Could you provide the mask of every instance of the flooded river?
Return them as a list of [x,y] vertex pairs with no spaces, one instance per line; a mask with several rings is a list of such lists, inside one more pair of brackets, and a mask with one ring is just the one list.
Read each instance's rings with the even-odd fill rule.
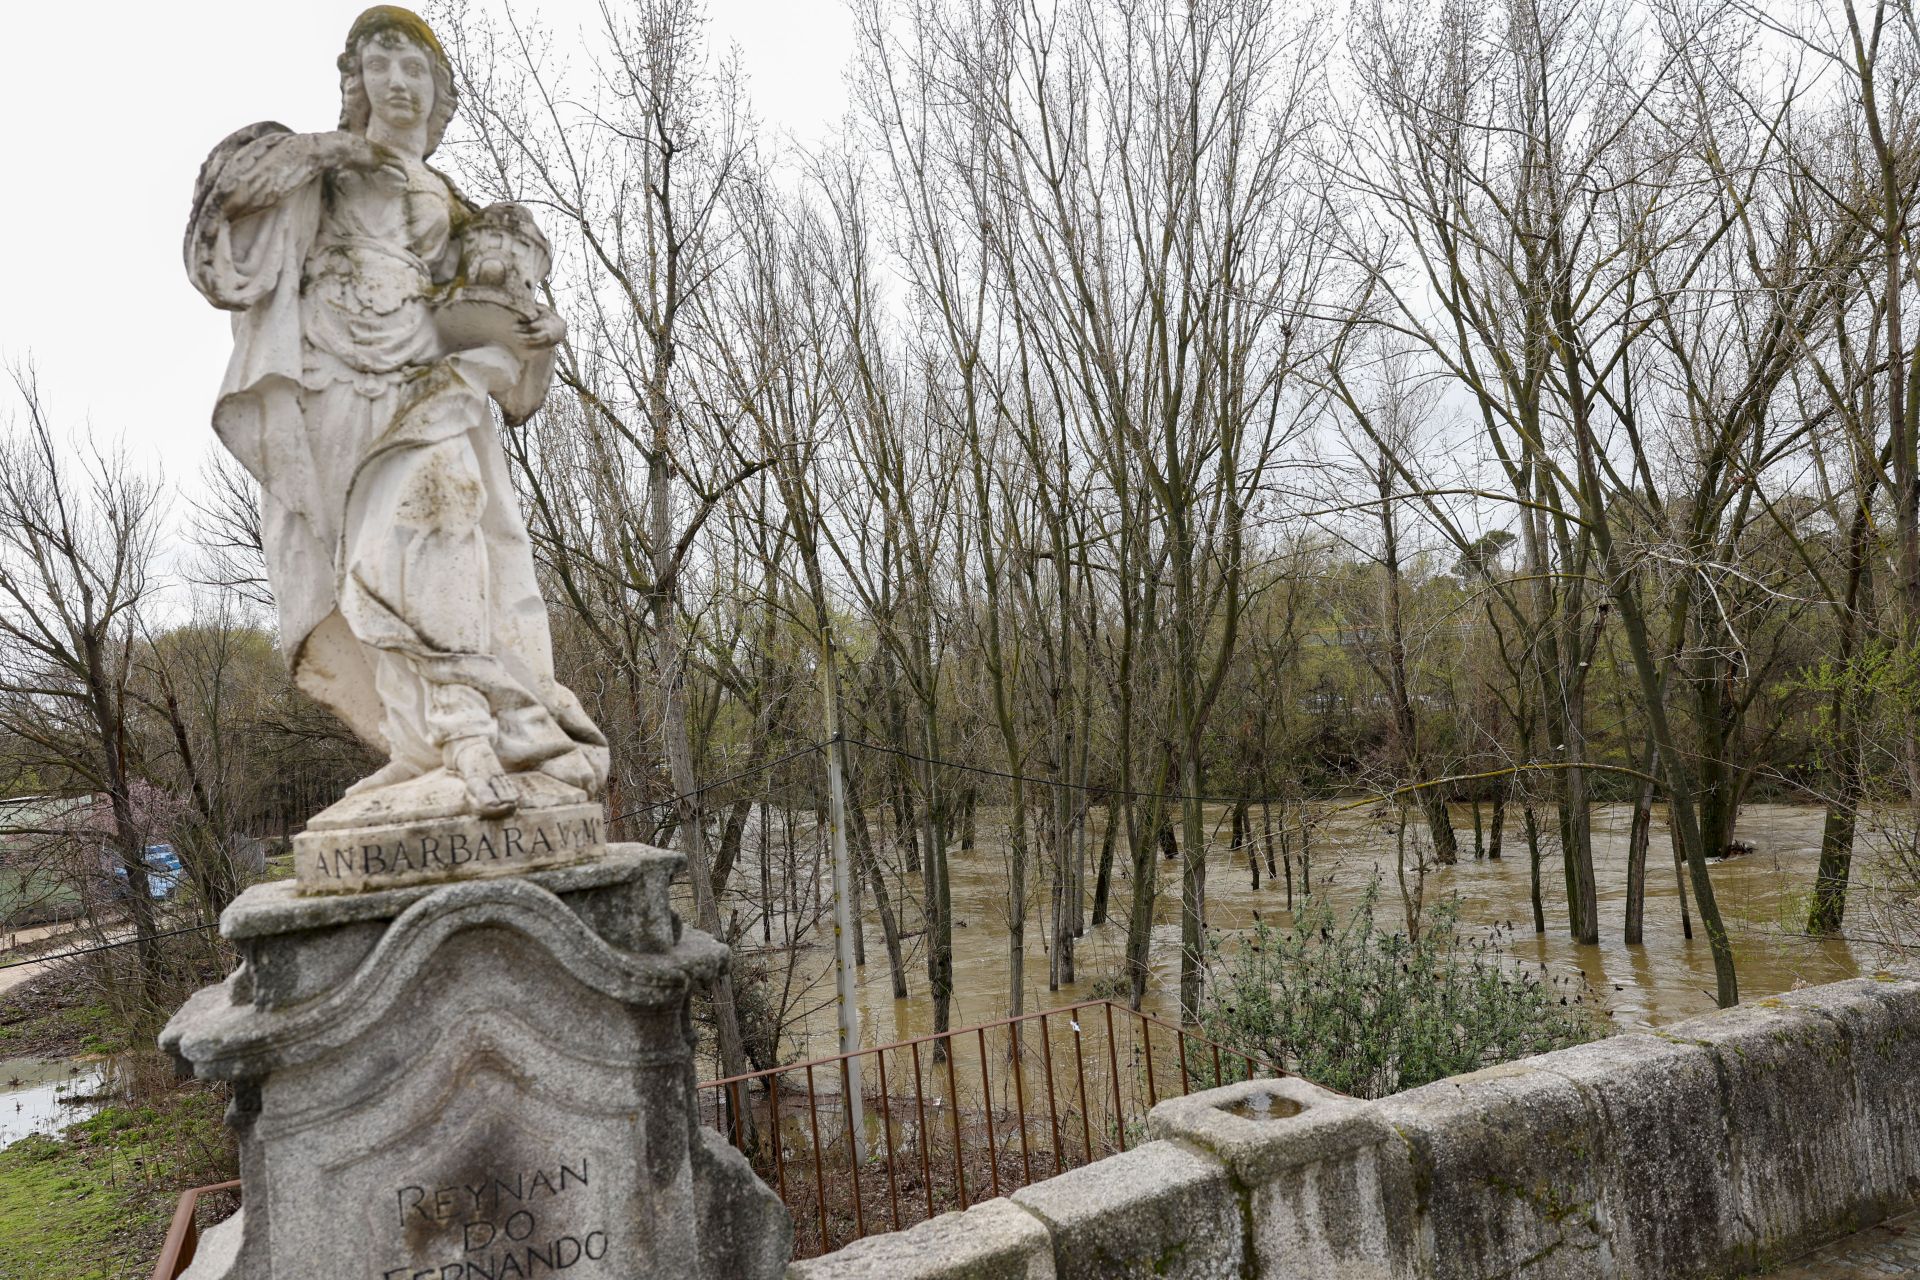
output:
[[[1510,813],[1503,860],[1474,860],[1471,808],[1454,813],[1463,851],[1459,864],[1429,871],[1424,892],[1429,906],[1457,894],[1464,929],[1476,935],[1507,924],[1507,948],[1515,958],[1583,977],[1617,1028],[1663,1025],[1713,1008],[1712,958],[1695,910],[1693,939],[1683,937],[1669,838],[1658,810],[1650,849],[1643,946],[1622,943],[1629,807],[1596,807],[1593,840],[1603,936],[1598,946],[1578,946],[1567,938],[1564,882],[1557,847],[1543,848],[1542,873],[1547,932],[1532,932],[1528,858],[1516,811]],[[1810,939],[1799,932],[1816,865],[1823,811],[1808,806],[1750,805],[1743,810],[1736,835],[1756,847],[1752,854],[1711,865],[1716,894],[1733,939],[1743,1000],[1855,975],[1872,957],[1843,939]],[[956,925],[954,1027],[1002,1017],[1008,1008],[1008,868],[1003,844],[988,841],[1004,814],[981,811],[979,848],[950,858]],[[1376,872],[1383,878],[1380,918],[1396,928],[1401,918],[1391,831],[1358,810],[1325,821],[1315,836],[1312,883],[1343,911],[1358,900]],[[1050,942],[1044,878],[1030,869],[1024,1007],[1028,1012],[1107,994],[1120,973],[1125,926],[1117,920],[1089,929],[1077,944],[1077,982],[1048,991],[1046,944]],[[829,922],[825,919],[790,963],[780,946],[787,920],[778,914],[772,928],[774,945],[759,957],[789,994],[793,1032],[787,1053],[830,1054],[835,1038]],[[860,973],[858,996],[864,1042],[872,1045],[924,1034],[933,1028],[921,937],[907,940],[908,999],[893,999],[878,918],[866,898],[867,963]],[[1226,850],[1225,811],[1209,810],[1208,926],[1225,935],[1284,917],[1285,881],[1252,890],[1244,855]],[[1155,858],[1160,885],[1153,940],[1154,976],[1147,1007],[1166,1016],[1176,1013],[1179,930],[1179,863]],[[918,930],[918,876],[909,876],[894,889],[905,931]],[[742,892],[731,905],[748,928],[743,951],[760,941],[758,909]],[[1122,909],[1132,893],[1117,860],[1113,904]],[[759,874],[750,864],[735,884],[753,886]],[[1096,821],[1088,857],[1096,856],[1100,833]],[[812,854],[803,834],[800,864]]]
[[67,1125],[90,1117],[99,1107],[98,1097],[106,1083],[106,1064],[100,1061],[28,1058],[0,1059],[0,1150],[33,1133],[56,1135]]

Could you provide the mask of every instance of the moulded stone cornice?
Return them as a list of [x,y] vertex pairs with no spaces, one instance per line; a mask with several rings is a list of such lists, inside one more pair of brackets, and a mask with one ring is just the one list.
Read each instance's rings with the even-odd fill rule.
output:
[[634,953],[615,948],[582,926],[578,916],[554,894],[522,879],[472,881],[439,887],[406,909],[346,981],[324,996],[287,1010],[263,1010],[223,1001],[219,988],[201,992],[183,1008],[163,1039],[163,1046],[195,1063],[200,1075],[226,1079],[244,1078],[311,1061],[357,1040],[390,1014],[450,937],[467,929],[502,928],[518,932],[547,953],[565,972],[591,989],[626,1004],[665,1007],[683,1000],[691,982],[712,977],[726,963],[726,948],[706,934],[689,928],[667,953]]
[[[220,918],[221,936],[237,942],[300,930],[392,919],[410,906],[447,884],[466,882],[458,879],[440,883],[427,883],[338,894],[301,894],[293,881],[276,881],[252,886],[225,909]],[[554,894],[604,887],[649,876],[667,882],[686,866],[685,855],[677,851],[625,842],[609,844],[605,856],[591,861],[530,871],[518,876]],[[470,877],[480,879],[517,877]]]

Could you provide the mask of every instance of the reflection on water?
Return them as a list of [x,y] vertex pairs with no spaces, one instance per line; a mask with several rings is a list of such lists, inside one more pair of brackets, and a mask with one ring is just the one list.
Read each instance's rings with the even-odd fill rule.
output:
[[107,1079],[103,1064],[33,1058],[0,1059],[0,1150],[33,1133],[53,1135],[69,1124],[91,1117],[98,1109]]
[[[1458,866],[1431,870],[1425,887],[1428,904],[1457,894],[1467,929],[1511,923],[1508,948],[1516,959],[1582,975],[1618,1027],[1658,1026],[1712,1009],[1714,984],[1711,952],[1694,910],[1695,937],[1684,939],[1664,811],[1656,809],[1649,859],[1643,946],[1622,943],[1629,806],[1608,804],[1594,809],[1594,851],[1603,937],[1597,946],[1578,946],[1567,939],[1564,879],[1557,849],[1546,843],[1541,870],[1547,933],[1532,934],[1528,861],[1517,810],[1510,810],[1502,861],[1472,859],[1472,809],[1458,805],[1454,817],[1464,852]],[[1853,976],[1872,958],[1843,939],[1811,939],[1798,932],[1815,874],[1823,811],[1812,806],[1747,805],[1736,834],[1755,845],[1755,853],[1711,866],[1716,896],[1733,939],[1743,1000]],[[981,810],[979,848],[949,855],[955,916],[953,1027],[999,1018],[1008,1011],[1008,870],[1003,846],[988,839],[1005,825],[1004,810]],[[1024,1008],[1034,1010],[1113,993],[1124,945],[1124,925],[1117,920],[1089,929],[1076,943],[1077,981],[1053,992],[1046,988],[1049,924],[1045,878],[1030,868],[1025,955]],[[1382,918],[1397,921],[1401,904],[1394,884],[1392,832],[1359,810],[1324,821],[1315,835],[1312,882],[1341,908],[1356,903],[1376,871],[1383,877]],[[871,1045],[925,1034],[933,1028],[922,936],[906,941],[909,998],[893,1000],[879,922],[868,897],[865,923],[868,957],[857,991],[864,1043]],[[1286,904],[1284,880],[1252,891],[1244,855],[1228,855],[1225,810],[1209,808],[1208,924],[1228,937],[1261,918],[1280,920]],[[790,989],[800,1031],[784,1053],[831,1054],[835,1039],[829,927],[805,934]],[[1155,858],[1159,881],[1152,954],[1154,972],[1146,1007],[1163,1015],[1177,1014],[1180,864]],[[758,942],[757,863],[747,854],[730,904],[750,926],[742,951]],[[909,934],[918,930],[919,877],[910,875],[893,882],[891,893]],[[773,925],[774,950],[762,957],[784,988],[783,918]],[[1123,911],[1133,889],[1117,856],[1112,903]],[[810,835],[802,830],[799,863],[810,858]],[[1096,813],[1089,858],[1098,850],[1100,832]]]

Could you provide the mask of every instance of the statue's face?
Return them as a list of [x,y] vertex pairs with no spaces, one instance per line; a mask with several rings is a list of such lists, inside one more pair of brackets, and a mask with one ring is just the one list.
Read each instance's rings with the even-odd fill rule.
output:
[[362,45],[360,54],[361,80],[372,118],[394,129],[406,130],[426,121],[432,109],[435,92],[430,54],[414,42],[391,31],[370,36]]

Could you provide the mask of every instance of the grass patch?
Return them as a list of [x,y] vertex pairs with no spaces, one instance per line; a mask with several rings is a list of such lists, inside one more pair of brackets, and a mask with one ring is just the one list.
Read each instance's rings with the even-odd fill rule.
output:
[[91,1280],[134,1280],[150,1275],[180,1191],[234,1176],[235,1154],[221,1120],[225,1103],[225,1089],[194,1082],[160,1090],[132,1102],[108,1106],[93,1118],[70,1126],[59,1139],[35,1135],[0,1151],[0,1276],[39,1276]]
[[71,1124],[58,1138],[35,1134],[0,1151],[0,1277],[58,1277],[62,1280],[141,1280],[150,1275],[180,1190],[233,1177],[236,1155],[223,1123],[226,1088],[198,1082],[175,1083],[170,1063],[146,1044],[136,1047],[123,1019],[101,998],[78,961],[69,960],[0,996],[0,1058],[114,1055],[108,1077],[120,1098],[91,1118]]

